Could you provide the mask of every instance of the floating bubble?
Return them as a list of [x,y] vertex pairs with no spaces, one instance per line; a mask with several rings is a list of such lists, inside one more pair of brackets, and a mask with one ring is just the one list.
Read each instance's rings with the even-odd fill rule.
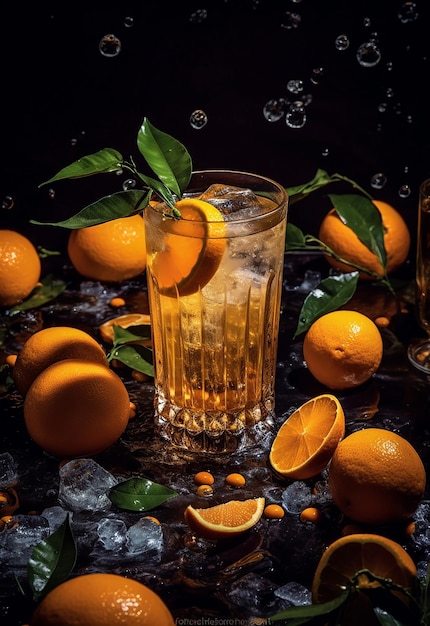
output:
[[403,184],[399,189],[398,193],[401,198],[407,198],[411,194],[411,190],[408,184]]
[[387,98],[392,98],[394,96],[394,92],[393,88],[389,87],[386,90],[385,95],[386,93]]
[[3,211],[4,210],[11,210],[14,206],[14,200],[12,196],[8,195],[3,198],[1,207]]
[[72,138],[70,141],[70,145],[72,146],[76,146],[78,142],[77,138]]
[[48,197],[50,200],[54,200],[56,195],[55,190],[51,188],[49,188],[48,191]]
[[371,24],[371,22],[370,18],[366,17],[363,19],[363,23],[364,27],[369,28],[370,28]]
[[360,45],[357,51],[356,56],[357,60],[361,66],[366,67],[371,67],[375,66],[380,62],[381,58],[381,54],[380,50],[375,41],[371,40],[373,41],[368,41]]
[[409,171],[409,166],[407,165],[405,165],[403,170],[405,174],[406,172],[406,175]]
[[308,106],[312,101],[313,97],[311,94],[302,94],[300,98],[304,106]]
[[294,101],[290,106],[288,111],[286,115],[286,124],[291,128],[302,128],[305,124],[307,119],[304,107],[302,101]]
[[386,64],[386,67],[387,71],[391,72],[393,68],[393,63],[392,61],[388,61]]
[[294,94],[298,94],[302,92],[303,90],[304,84],[302,80],[298,79],[293,79],[287,82],[287,90]]
[[310,80],[315,85],[319,85],[322,77],[323,77],[324,69],[322,68],[323,67],[313,68]]
[[408,114],[407,116],[406,114],[406,121],[409,125],[410,124],[413,122],[413,118],[412,115]]
[[189,20],[192,23],[200,23],[207,19],[208,13],[206,9],[198,9],[191,14]]
[[132,27],[134,24],[134,18],[130,16],[126,16],[124,20],[124,26],[128,28]]
[[387,177],[382,172],[378,172],[372,176],[371,181],[370,179],[370,184],[372,188],[380,190],[381,189],[386,185],[387,181]]
[[284,14],[282,23],[281,24],[281,28],[283,28],[289,30],[298,28],[301,22],[301,16],[298,14],[294,12],[286,11]]
[[267,102],[263,108],[263,114],[266,120],[270,122],[276,122],[280,120],[284,115],[286,111],[289,104],[291,104],[287,100],[283,98],[277,99],[272,99]]
[[99,44],[99,50],[103,56],[110,57],[115,57],[120,53],[121,49],[121,43],[119,39],[113,34],[106,34],[101,40]]
[[346,50],[349,47],[350,43],[349,39],[346,34],[342,34],[338,36],[337,36],[335,40],[335,46],[337,50],[342,51]]
[[207,114],[202,110],[200,109],[196,109],[198,110],[193,111],[190,117],[190,124],[193,128],[198,130],[202,128],[207,124],[208,120]]
[[383,102],[378,105],[378,111],[381,113],[385,113],[387,110],[387,103]]
[[326,148],[323,148],[322,153],[321,153],[323,157],[325,157],[329,156],[329,151],[328,147],[324,147]]
[[122,185],[123,190],[126,191],[132,189],[136,187],[136,180],[131,178],[126,180],[125,180]]
[[401,23],[405,24],[417,20],[418,16],[417,6],[415,2],[406,2],[401,5],[397,15]]

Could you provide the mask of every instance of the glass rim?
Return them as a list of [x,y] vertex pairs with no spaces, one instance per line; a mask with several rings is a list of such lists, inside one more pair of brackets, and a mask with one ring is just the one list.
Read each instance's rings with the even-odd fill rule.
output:
[[[223,175],[236,175],[253,178],[273,187],[273,194],[279,194],[280,198],[275,207],[268,211],[247,217],[243,217],[239,219],[222,220],[214,221],[207,221],[206,224],[219,224],[221,223],[235,225],[244,224],[248,224],[256,221],[267,220],[281,211],[284,207],[288,207],[289,196],[286,190],[281,184],[266,176],[240,170],[220,169],[205,169],[201,170],[193,170],[191,174],[190,183],[192,182],[193,176],[197,177],[204,174],[210,174],[222,178]],[[158,215],[162,214],[153,206],[149,204],[145,207],[144,212],[150,210]],[[179,220],[192,224],[195,221],[180,217]],[[268,198],[273,201],[273,198]]]

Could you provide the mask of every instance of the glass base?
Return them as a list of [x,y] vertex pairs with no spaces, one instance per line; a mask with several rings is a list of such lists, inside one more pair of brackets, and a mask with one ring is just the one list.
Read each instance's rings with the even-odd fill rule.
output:
[[411,364],[422,372],[430,375],[430,339],[427,339],[420,342],[415,343],[410,345],[407,352],[409,360]]

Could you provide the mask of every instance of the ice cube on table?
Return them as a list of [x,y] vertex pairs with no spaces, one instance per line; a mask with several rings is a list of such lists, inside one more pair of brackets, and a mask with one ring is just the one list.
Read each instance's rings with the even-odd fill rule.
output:
[[274,592],[276,596],[283,600],[286,600],[290,605],[294,606],[298,606],[307,605],[312,603],[311,594],[310,590],[304,586],[298,583],[294,582],[290,582],[280,587]]
[[59,502],[66,508],[71,511],[95,511],[106,510],[111,507],[111,502],[108,496],[109,490],[118,483],[118,480],[109,472],[92,459],[73,459],[60,468]]
[[14,484],[18,478],[17,469],[17,465],[13,457],[8,451],[4,453],[0,454],[0,488],[4,489]]
[[121,519],[109,518],[103,518],[98,523],[97,527],[98,539],[106,550],[113,551],[118,551],[125,545],[127,529],[125,522]]
[[28,515],[18,514],[13,517],[14,522],[11,527],[6,527],[0,534],[0,562],[10,565],[14,569],[18,567],[26,567],[28,561],[35,546],[50,535],[50,531],[48,521],[45,517],[38,515]]
[[161,560],[161,556],[164,545],[164,540],[163,531],[161,525],[147,518],[142,518],[137,522],[128,528],[127,535],[127,549],[130,554],[145,554],[145,556],[157,561]]

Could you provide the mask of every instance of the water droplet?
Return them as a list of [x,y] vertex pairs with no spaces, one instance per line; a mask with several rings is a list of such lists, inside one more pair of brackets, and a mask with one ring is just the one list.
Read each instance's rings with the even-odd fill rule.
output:
[[302,80],[298,79],[291,79],[287,84],[287,90],[294,94],[298,94],[302,92],[303,90],[304,84]]
[[406,198],[411,194],[411,190],[408,184],[403,184],[399,189],[398,193],[401,198]]
[[335,38],[335,46],[337,50],[342,51],[346,50],[349,47],[350,43],[349,39],[348,39],[347,35],[343,34],[340,35]]
[[125,180],[122,185],[123,190],[126,191],[132,189],[136,187],[136,180],[130,178],[130,179]]
[[115,57],[120,53],[121,49],[121,43],[119,39],[113,34],[106,34],[101,40],[99,44],[99,50],[102,55],[108,57]]
[[394,92],[393,88],[389,87],[385,91],[387,98],[392,98],[394,96]]
[[378,111],[381,113],[385,113],[387,109],[387,103],[383,102],[378,105]]
[[48,191],[48,197],[50,200],[54,200],[56,195],[55,190],[51,188],[49,188]]
[[376,65],[380,62],[381,58],[381,53],[378,47],[374,41],[367,41],[359,46],[357,52],[356,57],[360,65],[364,67],[372,67]]
[[406,165],[404,167],[404,173],[406,173],[406,175],[409,171],[409,167],[410,166]]
[[72,138],[70,141],[71,146],[76,146],[78,142],[79,141],[75,138]]
[[200,23],[207,19],[208,13],[209,12],[205,9],[199,9],[191,13],[189,20],[192,23]]
[[284,115],[287,109],[289,102],[283,98],[277,99],[272,99],[268,101],[265,105],[263,109],[263,114],[266,120],[270,122],[276,122],[280,120]]
[[406,117],[406,121],[409,125],[410,124],[413,122],[413,118],[411,114],[407,114]]
[[325,157],[329,156],[329,151],[328,147],[324,147],[326,148],[323,148],[322,153],[321,153],[323,157]]
[[363,26],[366,28],[370,28],[371,24],[371,22],[370,18],[366,17],[363,20]]
[[190,116],[190,124],[193,128],[198,130],[204,127],[207,123],[208,122],[208,118],[206,114],[203,110],[199,109],[195,110],[194,110]]
[[393,63],[392,61],[388,61],[386,64],[386,67],[387,71],[391,72],[393,68]]
[[2,201],[2,210],[11,210],[14,206],[14,200],[12,196],[11,196],[8,195],[4,197]]
[[288,111],[286,115],[286,124],[291,128],[301,128],[305,125],[306,121],[306,115],[304,107],[302,101],[294,101],[290,106]]
[[398,12],[398,18],[403,24],[415,21],[418,17],[417,6],[415,2],[404,2],[401,6]]
[[134,24],[134,18],[130,16],[126,16],[124,20],[124,23],[125,27],[129,28],[133,26]]
[[116,169],[115,173],[117,176],[121,176],[123,174],[123,170],[121,169],[117,170]]
[[386,185],[387,181],[387,177],[381,172],[377,172],[379,173],[374,174],[371,179],[370,182],[371,187],[375,189],[381,189]]
[[304,106],[308,106],[312,101],[313,97],[311,94],[302,94],[300,98]]
[[315,85],[319,85],[322,77],[323,77],[324,69],[321,67],[317,68],[312,69],[311,79],[310,77],[311,82]]
[[287,11],[286,11],[283,16],[283,20],[280,27],[289,30],[298,28],[301,22],[301,16],[298,14],[293,12]]

